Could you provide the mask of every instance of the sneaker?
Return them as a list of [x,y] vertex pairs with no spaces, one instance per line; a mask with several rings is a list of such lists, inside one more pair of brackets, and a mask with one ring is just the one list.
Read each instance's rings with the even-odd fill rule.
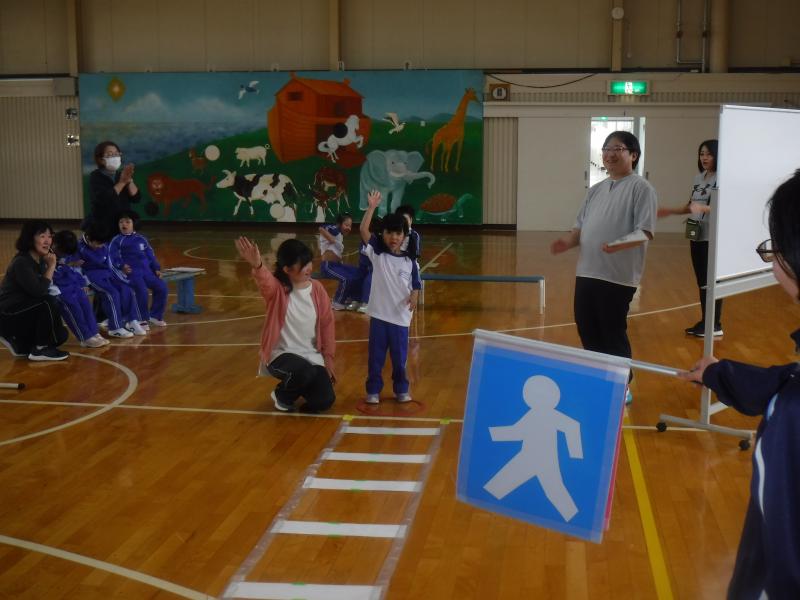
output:
[[[699,322],[692,327],[685,330],[686,334],[701,338],[705,338],[705,324]],[[723,337],[723,332],[721,324],[715,325],[713,336],[716,337]]]
[[357,310],[357,312],[362,313],[367,313],[368,309],[368,304],[364,303],[362,303]]
[[9,351],[14,357],[23,357],[28,356],[28,352],[26,352],[24,348],[20,347],[16,339],[12,337],[7,338],[0,335],[0,341]]
[[112,337],[123,338],[129,338],[135,335],[131,332],[124,328],[120,328],[114,330],[108,331],[108,335]]
[[147,332],[150,331],[150,326],[148,322],[146,321],[140,321],[139,324],[143,330]]
[[104,346],[110,344],[110,341],[108,340],[98,333],[94,337],[100,344]]
[[107,342],[102,338],[97,339],[100,337],[96,335],[89,338],[80,343],[81,347],[96,348],[105,346]]
[[138,321],[131,321],[127,323],[125,328],[129,331],[133,332],[133,334],[137,335],[142,336],[146,335],[146,331],[142,328]]
[[633,396],[629,388],[627,391],[626,389],[625,405],[628,406],[633,403]]
[[273,390],[270,395],[276,409],[283,412],[294,412],[294,406],[290,404],[286,404],[280,401]]
[[345,307],[347,311],[356,311],[360,308],[361,303],[357,301],[352,301],[348,303],[347,303]]
[[98,326],[103,329],[108,330],[108,325],[109,327],[108,320],[109,319],[106,319],[98,323]]
[[337,311],[341,311],[346,310],[346,306],[340,303],[336,302],[332,302],[331,306],[333,310]]
[[40,349],[33,348],[28,356],[29,361],[59,361],[64,360],[69,357],[69,353],[61,350],[53,346],[47,346]]
[[149,318],[149,323],[155,326],[162,327],[166,327],[167,323],[163,320],[157,319],[153,317]]
[[410,402],[412,399],[410,393],[400,393],[402,394],[398,394],[396,398],[397,402],[402,403]]
[[368,394],[366,397],[365,402],[366,404],[375,405],[379,404],[380,400],[379,395],[377,394]]

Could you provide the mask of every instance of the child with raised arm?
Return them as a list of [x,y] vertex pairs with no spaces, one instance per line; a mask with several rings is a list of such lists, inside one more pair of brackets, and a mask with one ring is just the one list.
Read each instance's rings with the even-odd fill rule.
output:
[[281,380],[271,394],[276,409],[285,412],[296,411],[296,401],[301,397],[305,400],[301,412],[317,413],[328,409],[335,402],[334,383],[335,324],[330,302],[326,290],[319,281],[311,279],[312,251],[300,240],[290,239],[283,241],[277,251],[277,258],[273,273],[267,269],[257,245],[244,236],[234,241],[239,256],[250,264],[252,275],[265,301],[266,313],[261,338],[259,375],[271,375]]
[[408,349],[409,326],[416,306],[421,285],[418,268],[415,260],[402,251],[402,245],[408,233],[408,223],[402,215],[392,214],[383,217],[380,235],[371,235],[370,226],[375,209],[381,204],[381,193],[374,190],[368,194],[368,208],[360,225],[360,234],[366,245],[362,253],[371,261],[373,269],[371,293],[367,313],[370,317],[370,326],[368,348],[368,376],[366,382],[366,404],[378,404],[383,386],[382,371],[388,349],[392,363],[393,390],[398,402],[409,402],[411,398],[405,369]]
[[[361,275],[357,267],[342,263],[342,257],[344,248],[343,237],[349,234],[352,228],[352,216],[348,213],[340,213],[336,219],[336,224],[323,225],[319,229],[319,244],[321,255],[321,273],[326,277],[338,280],[339,282],[332,304],[333,310],[345,310],[348,300],[356,303],[361,301]],[[353,309],[357,308],[357,304],[353,304]]]
[[[167,301],[167,285],[161,278],[161,267],[147,238],[134,230],[139,216],[133,211],[122,211],[119,216],[118,223],[120,233],[114,237],[109,246],[109,252],[113,266],[125,274],[133,291],[142,321],[143,328],[148,330],[150,324],[160,327],[166,327],[166,323],[163,319]],[[148,290],[152,292],[152,303],[150,306]]]

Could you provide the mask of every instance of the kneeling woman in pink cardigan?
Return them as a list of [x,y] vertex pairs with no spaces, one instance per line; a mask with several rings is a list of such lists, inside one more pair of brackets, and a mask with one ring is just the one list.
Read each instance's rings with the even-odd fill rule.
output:
[[335,343],[334,318],[328,293],[319,282],[311,279],[312,254],[309,248],[299,240],[291,239],[284,241],[278,248],[275,269],[272,274],[264,265],[257,245],[244,236],[234,241],[239,255],[252,266],[252,274],[266,303],[266,314],[261,336],[260,364],[259,375],[273,375],[280,381],[270,396],[278,410],[288,412],[297,410],[296,403],[301,396],[305,401],[299,411],[315,413],[326,410],[336,401],[333,386],[335,381],[334,364]]

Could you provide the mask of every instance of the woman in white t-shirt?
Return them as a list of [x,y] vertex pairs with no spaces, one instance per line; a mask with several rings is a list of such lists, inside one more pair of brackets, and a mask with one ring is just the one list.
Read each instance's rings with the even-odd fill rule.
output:
[[[658,217],[673,215],[689,215],[698,225],[695,239],[690,239],[690,248],[692,263],[699,292],[701,308],[701,320],[684,330],[686,334],[704,338],[705,332],[707,270],[709,246],[709,217],[712,190],[717,190],[718,140],[711,139],[701,142],[698,151],[698,173],[694,178],[691,196],[687,202],[677,207],[659,209]],[[722,299],[717,299],[715,305],[714,337],[723,335],[721,321]]]
[[329,297],[323,285],[311,278],[312,251],[298,239],[285,240],[278,248],[275,269],[272,273],[265,267],[257,245],[244,236],[234,241],[239,255],[252,266],[252,274],[266,303],[266,313],[261,338],[259,375],[271,375],[281,380],[270,395],[277,410],[288,412],[296,410],[296,401],[302,396],[305,400],[300,412],[319,412],[330,408],[335,400],[333,385],[335,381],[334,363],[335,345],[334,319]]

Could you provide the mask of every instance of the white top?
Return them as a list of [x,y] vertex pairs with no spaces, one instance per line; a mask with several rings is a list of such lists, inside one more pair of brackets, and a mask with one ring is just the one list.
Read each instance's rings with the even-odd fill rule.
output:
[[415,261],[404,255],[395,255],[388,252],[381,252],[373,246],[374,237],[361,252],[371,261],[373,268],[372,281],[367,313],[371,317],[401,326],[409,327],[413,313],[409,307],[409,298],[412,291],[412,279],[419,279]]
[[329,234],[335,238],[336,242],[332,243],[325,238],[321,233],[319,236],[319,242],[320,252],[323,256],[326,251],[332,252],[341,258],[344,248],[343,239],[343,235],[336,225],[325,225],[324,228]]
[[316,328],[317,316],[312,297],[312,285],[301,289],[295,288],[290,292],[285,322],[278,341],[270,357],[270,362],[283,353],[289,353],[299,355],[317,365],[324,366],[324,360],[321,354],[316,350]]

